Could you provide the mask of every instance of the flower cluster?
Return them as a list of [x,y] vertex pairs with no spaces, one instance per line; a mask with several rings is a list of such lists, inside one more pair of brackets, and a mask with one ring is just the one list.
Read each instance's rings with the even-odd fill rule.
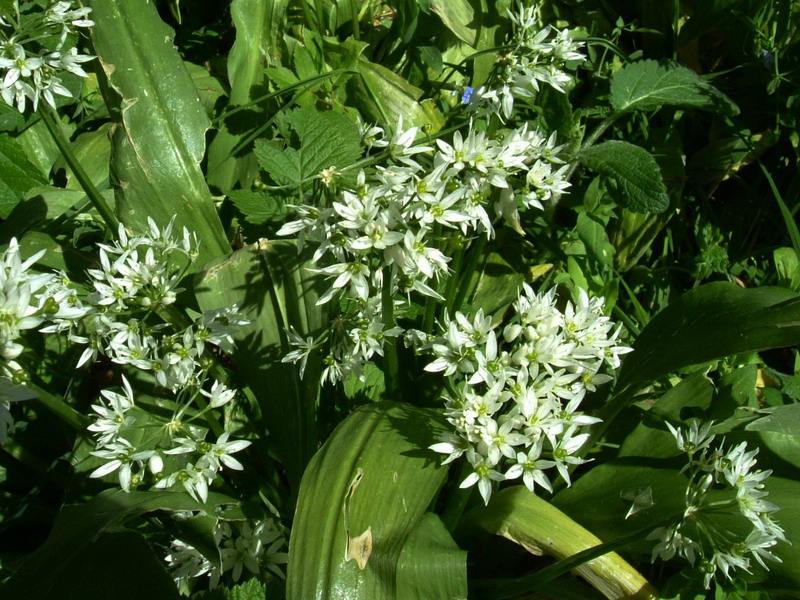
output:
[[520,478],[531,492],[538,485],[552,492],[548,469],[554,469],[569,484],[569,468],[585,461],[575,455],[589,435],[580,431],[600,419],[582,414],[579,409],[585,394],[612,378],[600,372],[604,365],[613,369],[619,366],[620,355],[631,350],[618,343],[619,329],[602,313],[603,299],[590,297],[580,289],[576,303],[568,302],[563,312],[557,308],[555,289],[537,295],[529,285],[524,285],[514,306],[515,315],[499,334],[492,325],[492,320],[480,311],[471,319],[459,312],[445,325],[443,334],[426,345],[437,358],[425,367],[428,372],[439,372],[454,379],[455,394],[446,396],[446,417],[455,430],[430,449],[446,455],[445,464],[465,455],[474,470],[461,484],[462,488],[477,484],[484,501],[488,503],[495,482]]
[[575,40],[568,29],[558,31],[549,26],[541,27],[540,5],[527,6],[519,3],[516,11],[508,10],[514,29],[513,48],[498,60],[499,72],[491,85],[485,85],[469,92],[463,99],[470,109],[490,115],[497,115],[502,121],[512,117],[515,98],[533,98],[539,90],[540,84],[546,84],[563,93],[574,77],[565,71],[568,64],[585,61],[585,57],[579,50],[584,44]]
[[[689,462],[685,469],[689,474],[689,483],[686,493],[686,509],[682,518],[676,524],[656,529],[648,538],[659,540],[652,553],[652,559],[670,560],[676,555],[684,557],[692,566],[699,555],[705,583],[706,588],[719,570],[731,580],[731,569],[742,569],[750,573],[751,558],[767,569],[766,560],[782,562],[768,550],[781,541],[786,541],[783,530],[771,517],[778,507],[766,499],[765,482],[772,471],[755,469],[758,449],[748,450],[747,443],[743,442],[731,448],[721,444],[712,446],[715,435],[710,434],[712,422],[700,426],[696,420],[687,430],[677,429],[667,424],[677,443],[678,449],[687,454]],[[731,531],[707,517],[713,515],[734,515],[742,521],[743,529]]]
[[[212,344],[230,353],[233,346],[231,332],[233,327],[243,324],[234,307],[207,312],[183,330],[172,331],[162,322],[153,322],[152,316],[175,302],[176,295],[182,291],[178,284],[197,255],[198,240],[184,228],[181,238],[173,239],[173,220],[162,230],[150,219],[148,234],[131,237],[121,225],[117,240],[110,244],[100,244],[100,268],[88,270],[94,291],[83,300],[90,311],[81,320],[53,318],[54,323],[43,332],[66,331],[70,341],[87,346],[78,362],[78,366],[94,361],[101,352],[118,364],[153,372],[158,384],[174,392],[200,383],[209,365],[206,344]],[[82,302],[74,299],[76,305]]]
[[83,316],[87,312],[78,304],[74,303],[72,295],[63,283],[63,278],[51,273],[37,273],[31,270],[32,265],[44,255],[44,249],[22,261],[19,244],[16,238],[12,238],[6,251],[0,255],[0,357],[3,361],[0,379],[0,446],[5,442],[8,431],[13,428],[14,421],[10,413],[11,402],[34,398],[37,394],[24,386],[27,376],[22,366],[14,360],[19,358],[25,347],[18,341],[22,331],[34,329],[46,322],[57,320],[75,319]]
[[173,304],[180,289],[177,285],[197,255],[198,240],[185,229],[180,237],[173,236],[174,220],[161,230],[151,219],[148,233],[133,237],[120,225],[117,241],[100,246],[100,268],[88,271],[94,290],[84,299],[89,311],[80,319],[56,319],[44,332],[64,331],[72,342],[87,345],[79,360],[79,366],[94,361],[101,353],[118,365],[128,365],[140,371],[151,372],[156,384],[176,395],[170,417],[159,417],[136,406],[132,388],[123,375],[123,394],[103,389],[99,404],[93,405],[94,421],[89,427],[97,442],[92,455],[106,461],[89,475],[95,479],[117,471],[120,485],[125,492],[145,483],[146,479],[156,488],[170,488],[180,484],[198,501],[206,501],[209,487],[223,467],[242,471],[242,464],[231,455],[249,446],[249,441],[229,439],[229,433],[219,430],[215,441],[207,441],[208,430],[196,424],[201,417],[215,418],[209,412],[228,404],[236,393],[208,375],[214,359],[210,356],[211,344],[229,353],[233,349],[232,328],[246,322],[238,316],[235,306],[207,312],[182,330],[173,330],[158,313]]
[[283,550],[286,545],[284,532],[271,517],[253,522],[238,522],[220,521],[214,529],[214,537],[221,559],[219,565],[213,563],[193,546],[180,540],[173,540],[171,553],[165,557],[175,580],[179,587],[193,578],[204,576],[208,576],[210,589],[214,589],[218,584],[223,574],[229,571],[234,582],[238,581],[245,568],[253,574],[260,575],[264,570],[268,569],[280,577],[284,577],[280,565],[285,564],[289,558]]
[[42,12],[21,13],[15,1],[15,14],[0,18],[0,94],[6,103],[24,112],[28,101],[32,102],[33,110],[37,110],[40,98],[55,109],[55,95],[71,98],[73,93],[64,85],[60,75],[66,72],[82,77],[88,77],[81,65],[95,56],[79,54],[73,40],[78,28],[90,27],[95,23],[87,18],[92,8],[76,6],[73,1],[57,1]]
[[[417,143],[418,128],[403,129],[401,121],[390,139],[379,126],[364,131],[368,145],[386,149],[390,164],[359,174],[356,189],[342,191],[329,207],[293,206],[298,218],[282,226],[279,235],[297,235],[301,246],[310,240],[318,244],[313,259],[331,263],[317,271],[331,282],[318,302],[325,303],[338,299],[344,310],[329,334],[330,353],[326,360],[326,378],[333,383],[359,371],[375,354],[382,355],[384,341],[398,336],[403,330],[386,324],[386,306],[381,301],[381,293],[403,307],[401,298],[415,292],[441,301],[440,283],[448,276],[454,239],[463,241],[478,236],[493,237],[495,220],[502,218],[520,232],[519,209],[543,208],[543,203],[558,198],[569,185],[564,179],[566,166],[554,134],[549,137],[523,126],[494,137],[471,126],[466,137],[457,131],[450,142],[438,138],[433,146]],[[296,349],[287,359],[301,361],[314,346],[293,333]]]

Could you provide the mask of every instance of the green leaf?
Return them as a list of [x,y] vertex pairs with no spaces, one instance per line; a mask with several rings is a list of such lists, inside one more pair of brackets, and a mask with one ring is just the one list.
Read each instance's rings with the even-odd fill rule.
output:
[[23,200],[16,205],[8,217],[0,226],[0,243],[7,243],[10,238],[14,236],[18,237],[32,228],[45,222],[57,219],[86,197],[82,191],[70,190],[49,186],[39,186],[31,189]]
[[268,172],[276,182],[282,185],[300,186],[310,179],[319,175],[322,170],[332,167],[339,169],[349,166],[361,156],[362,150],[359,133],[356,124],[342,113],[320,112],[311,107],[304,107],[291,112],[285,120],[296,133],[300,142],[300,149],[284,148],[273,141],[257,140],[255,147],[255,154],[262,168]]
[[[435,133],[441,129],[445,122],[444,116],[431,99],[419,101],[423,91],[409,83],[406,79],[383,66],[369,61],[359,54],[353,64],[360,75],[347,80],[347,90],[355,106],[359,109],[366,120],[394,129],[402,115],[404,128],[425,127],[428,133]],[[327,59],[333,62],[336,67],[350,67],[347,63],[357,49],[353,45],[339,44],[330,44],[325,47]]]
[[587,213],[579,213],[577,220],[577,226],[576,230],[579,237],[586,247],[587,254],[596,260],[602,265],[612,267],[615,249],[609,242],[603,225]]
[[213,515],[215,506],[228,503],[235,504],[236,500],[220,494],[211,493],[206,504],[198,503],[186,493],[164,492],[125,492],[117,491],[99,495],[87,503],[68,506],[59,513],[52,531],[45,543],[21,562],[14,573],[0,591],[5,598],[23,598],[27,600],[104,598],[111,589],[115,598],[135,600],[144,597],[155,600],[179,598],[171,577],[165,572],[162,561],[155,556],[140,533],[120,529],[125,522],[143,514],[160,510],[173,511],[200,510]]
[[[464,518],[476,522],[487,531],[511,540],[535,555],[546,554],[560,560],[602,543],[596,536],[553,505],[534,494],[523,486],[512,486],[501,491],[493,497],[488,507],[478,507]],[[658,597],[656,590],[630,565],[615,552],[610,552],[578,567],[574,570],[589,583],[604,594],[606,598],[649,599]]]
[[[96,129],[80,135],[76,139],[72,144],[72,149],[81,166],[97,189],[102,192],[109,187],[109,165],[111,149],[110,133],[112,129],[112,123],[105,123]],[[67,189],[83,191],[82,187],[61,156],[53,164],[54,173],[62,169],[66,171],[67,179]]]
[[477,36],[478,32],[475,23],[475,11],[468,0],[430,0],[430,10],[439,16],[443,23],[454,35],[472,47],[476,47]]
[[796,292],[800,292],[800,262],[796,253],[793,248],[784,247],[773,250],[773,258],[778,276],[779,280],[778,282],[780,286],[788,288]]
[[206,271],[199,273],[195,281],[195,291],[200,309],[209,310],[239,304],[244,317],[252,320],[251,324],[238,328],[235,334],[236,348],[233,359],[241,375],[257,397],[262,420],[255,423],[254,427],[267,429],[296,494],[304,468],[318,447],[316,413],[322,358],[316,354],[310,355],[303,380],[299,380],[298,367],[280,361],[289,349],[283,329],[291,323],[302,336],[319,334],[327,324],[324,307],[317,306],[316,302],[326,288],[321,278],[308,270],[312,265],[307,254],[298,256],[295,244],[287,241],[269,242],[264,240],[233,253],[208,265]]
[[[38,167],[41,173],[45,175],[49,174],[55,160],[60,156],[60,152],[53,139],[43,120],[39,119],[34,123],[26,128],[15,138],[16,142],[20,145],[30,161]],[[65,125],[65,135],[69,138],[72,132]]]
[[397,571],[396,600],[448,599],[467,599],[466,559],[467,553],[458,547],[437,515],[429,512],[425,514],[404,545],[398,561]]
[[[280,49],[283,43],[283,32],[286,26],[288,0],[233,0],[230,6],[231,16],[236,32],[236,39],[228,56],[228,78],[230,85],[229,108],[246,105],[265,92],[265,66],[275,66],[280,64]],[[208,160],[208,182],[222,190],[231,190],[238,179],[249,185],[250,181],[242,178],[247,171],[246,161],[242,163],[231,152],[252,129],[252,123],[246,123],[245,119],[254,117],[253,110],[247,115],[242,115],[233,121],[223,123],[209,147]]]
[[225,96],[225,90],[220,80],[212,75],[206,67],[186,61],[183,62],[194,83],[201,102],[205,108],[209,117],[213,116],[215,112],[215,106],[220,97]]
[[275,141],[267,140],[256,140],[254,147],[254,153],[262,169],[266,171],[277,184],[288,186],[292,185],[299,186],[303,179],[300,155],[296,149],[283,147]]
[[[411,595],[411,589],[400,592],[399,584],[425,561],[433,562],[441,558],[443,543],[448,561],[442,564],[443,590],[463,589],[465,575],[461,557],[456,557],[452,544],[444,538],[440,526],[423,525],[433,529],[412,534],[446,478],[447,470],[427,448],[443,430],[434,411],[415,408],[402,404],[385,401],[359,408],[340,424],[308,466],[304,474],[290,542],[286,596],[288,600],[377,599],[452,600],[453,596]],[[406,542],[415,544],[405,557],[409,562],[397,572]],[[347,545],[356,559],[348,560],[345,551]],[[431,587],[421,586],[420,592],[429,592]]]
[[698,76],[694,71],[670,61],[641,60],[627,65],[614,74],[611,81],[610,98],[613,107],[618,113],[633,110],[653,110],[666,105],[717,111],[733,116],[739,112],[733,101]]
[[15,140],[6,135],[0,135],[0,218],[6,219],[16,205],[30,188],[48,183],[40,170],[32,163],[28,159],[24,151]]
[[256,224],[262,224],[267,222],[283,220],[287,213],[283,198],[263,192],[255,192],[243,190],[236,190],[229,193],[228,196],[237,208],[245,217],[246,221]]
[[[150,216],[162,227],[175,217],[178,232],[184,226],[201,238],[199,265],[213,257],[228,253],[230,249],[200,166],[205,153],[205,133],[211,124],[198,98],[196,88],[172,42],[173,32],[161,21],[155,4],[146,0],[91,0],[92,17],[98,25],[90,30],[95,52],[111,87],[119,96],[119,118],[122,124],[116,129],[112,142],[112,167],[117,185],[118,213],[124,223],[139,231],[145,228]],[[109,96],[105,101],[113,105],[114,99]]]
[[473,278],[470,292],[467,298],[467,304],[475,310],[482,309],[487,316],[492,316],[494,323],[498,324],[501,320],[506,309],[516,300],[525,278],[524,274],[514,267],[502,256],[496,252],[489,252],[480,266]]
[[422,62],[437,73],[442,73],[443,69],[443,60],[441,52],[436,46],[420,46],[418,49]]
[[385,381],[383,371],[373,364],[368,362],[364,366],[362,370],[363,382],[356,373],[352,373],[343,383],[344,392],[348,399],[357,403],[363,403],[366,401],[379,401],[385,390]]
[[758,432],[760,439],[760,444],[773,452],[783,460],[789,462],[800,470],[800,404],[791,404],[767,409],[769,414],[750,423],[744,428],[748,431]]
[[730,355],[795,345],[800,337],[800,296],[783,288],[771,287],[744,289],[726,282],[717,282],[701,286],[679,297],[651,320],[635,342],[633,352],[625,358],[618,382],[618,389],[652,381],[686,366],[703,363]]
[[623,141],[611,140],[579,151],[578,157],[585,166],[614,180],[620,187],[626,196],[627,202],[624,207],[634,212],[643,213],[657,213],[665,211],[669,205],[669,198],[658,166],[651,154],[642,148]]

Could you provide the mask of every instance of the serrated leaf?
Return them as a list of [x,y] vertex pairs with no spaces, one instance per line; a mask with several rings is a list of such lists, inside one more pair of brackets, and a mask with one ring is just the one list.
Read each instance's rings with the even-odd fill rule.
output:
[[271,140],[256,140],[254,147],[254,153],[262,169],[266,171],[279,185],[298,185],[302,180],[301,160],[298,152],[292,148],[284,148],[276,142]]
[[294,111],[287,116],[286,121],[296,133],[300,142],[300,149],[284,148],[274,141],[257,140],[255,148],[255,154],[261,166],[278,184],[300,187],[304,183],[319,175],[322,170],[332,167],[337,169],[349,166],[361,156],[362,150],[359,133],[356,124],[343,114],[330,112],[320,112],[312,107],[304,107]]
[[680,368],[722,358],[730,355],[795,345],[800,337],[800,296],[784,288],[770,287],[747,289],[725,282],[717,282],[701,286],[677,298],[651,320],[634,343],[634,350],[624,361],[618,383],[618,389],[653,381]]
[[[447,470],[427,448],[443,430],[435,411],[415,408],[406,404],[384,401],[359,408],[340,424],[308,466],[304,474],[290,542],[286,598],[290,600],[372,600],[376,599],[453,600],[450,596],[413,596],[398,594],[398,563],[407,539],[422,518],[446,477]],[[345,555],[348,542],[368,532],[372,542],[370,553],[361,556],[363,569]],[[440,575],[449,579],[448,588],[464,584],[465,574],[458,561],[448,561],[449,568]],[[418,539],[415,561],[433,561],[438,553],[436,546]],[[443,539],[434,532],[434,538]]]
[[246,221],[255,224],[261,224],[282,219],[286,214],[285,204],[281,198],[262,192],[255,192],[243,190],[236,190],[229,193],[228,196],[237,208],[245,217]]
[[578,156],[582,163],[587,167],[614,180],[624,192],[628,202],[624,207],[634,212],[643,213],[657,213],[665,211],[669,206],[669,198],[658,166],[651,154],[642,148],[623,141],[612,140],[581,150]]
[[633,110],[651,110],[667,105],[719,111],[732,115],[739,112],[733,101],[701,78],[693,71],[674,62],[668,61],[642,60],[627,65],[614,74],[611,81],[610,98],[613,108],[618,112]]
[[23,149],[15,140],[6,135],[0,135],[0,218],[4,219],[8,217],[12,210],[22,198],[27,191],[33,187],[46,184],[47,182],[40,170],[31,162],[27,158]]

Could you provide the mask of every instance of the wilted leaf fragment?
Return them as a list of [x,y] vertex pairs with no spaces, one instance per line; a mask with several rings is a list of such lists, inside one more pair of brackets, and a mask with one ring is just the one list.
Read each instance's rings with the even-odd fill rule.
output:
[[618,113],[633,110],[653,110],[665,105],[720,111],[730,115],[737,114],[739,110],[732,100],[704,80],[693,71],[672,61],[641,60],[630,64],[617,71],[612,77],[610,93],[611,104]]
[[582,150],[579,155],[581,162],[587,167],[614,180],[624,192],[627,202],[624,207],[633,212],[642,213],[661,213],[669,207],[669,198],[658,166],[652,155],[642,148],[626,142],[611,140]]

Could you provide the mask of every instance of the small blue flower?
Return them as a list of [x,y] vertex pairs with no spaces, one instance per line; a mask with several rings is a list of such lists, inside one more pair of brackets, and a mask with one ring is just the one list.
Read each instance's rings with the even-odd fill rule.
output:
[[765,49],[761,51],[762,66],[769,71],[773,71],[775,64],[775,56],[769,51]]
[[468,86],[463,93],[461,98],[461,102],[464,104],[468,104],[474,91],[473,87]]

